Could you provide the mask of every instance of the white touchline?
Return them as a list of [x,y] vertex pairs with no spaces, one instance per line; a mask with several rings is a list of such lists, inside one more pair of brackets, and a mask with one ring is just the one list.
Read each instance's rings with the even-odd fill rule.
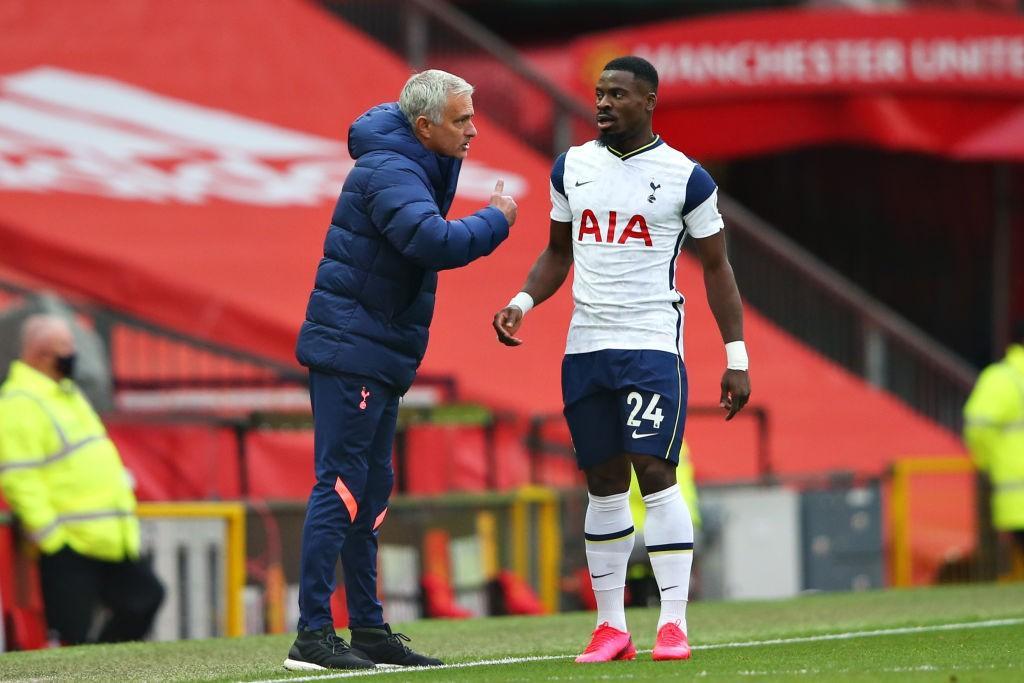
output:
[[755,641],[710,644],[701,646],[693,646],[694,650],[716,649],[760,646],[764,645],[785,644],[835,640],[926,632],[956,630],[1024,624],[1024,618],[1009,618],[983,621],[943,624],[929,626],[905,627],[833,634]]
[[[884,629],[788,638],[695,645],[692,650],[701,650],[752,647],[771,645],[790,644],[916,633],[995,627],[1024,624],[1024,618],[1004,618],[991,620]],[[484,666],[516,664],[543,661],[551,661],[575,658],[577,654],[560,655],[513,657],[457,663],[433,667],[405,667],[381,668],[370,670],[352,671],[301,677],[269,679],[254,681],[248,683],[292,683],[366,676],[374,676],[422,671],[436,671]],[[640,654],[651,650],[638,650]]]

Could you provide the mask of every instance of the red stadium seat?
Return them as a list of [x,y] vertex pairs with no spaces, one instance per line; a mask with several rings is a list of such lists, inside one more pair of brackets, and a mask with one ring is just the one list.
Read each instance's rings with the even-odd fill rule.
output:
[[225,499],[236,498],[240,496],[236,437],[230,428],[207,425],[160,425],[144,423],[115,423],[107,425],[110,436],[117,446],[125,465],[132,474],[136,483],[136,495],[140,500]]
[[488,488],[488,470],[491,465],[488,461],[486,437],[484,428],[477,426],[454,426],[446,428],[450,456],[449,489],[459,491],[482,491]]
[[524,579],[510,570],[503,570],[497,576],[497,580],[501,593],[504,605],[504,613],[510,615],[539,615],[548,612],[536,593]]
[[526,441],[528,433],[528,424],[523,420],[500,420],[495,424],[493,432],[494,444],[493,474],[495,487],[501,490],[513,489],[530,483],[531,475],[530,453]]
[[431,529],[425,534],[423,546],[423,575],[421,579],[421,585],[423,592],[425,616],[433,618],[467,618],[472,616],[471,612],[458,605],[455,599],[455,593],[452,586],[449,553],[449,533],[442,529]]
[[2,615],[7,650],[29,650],[45,648],[48,644],[47,628],[37,570],[34,560],[18,552],[18,542],[10,525],[0,525],[0,596],[2,600]]
[[315,480],[313,465],[313,433],[311,429],[301,430],[256,430],[248,434],[246,455],[249,495],[257,498],[307,500]]
[[448,458],[445,434],[443,428],[433,425],[413,425],[407,429],[405,437],[405,451],[402,463],[407,494],[419,495],[439,494],[447,491],[447,478]]
[[536,460],[536,484],[559,487],[570,487],[580,485],[583,480],[575,461],[571,437],[565,420],[560,417],[555,417],[541,422],[538,427],[537,436],[541,448]]
[[483,427],[456,425],[419,424],[408,427],[405,438],[404,477],[408,493],[421,495],[438,494],[453,490],[464,491],[478,491],[487,489],[488,471],[486,435]]

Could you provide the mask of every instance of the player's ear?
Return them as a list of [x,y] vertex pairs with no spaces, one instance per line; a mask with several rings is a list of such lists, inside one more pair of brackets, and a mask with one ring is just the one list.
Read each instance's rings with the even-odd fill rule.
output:
[[646,97],[645,110],[652,113],[656,106],[657,102],[657,94],[654,92],[649,92]]

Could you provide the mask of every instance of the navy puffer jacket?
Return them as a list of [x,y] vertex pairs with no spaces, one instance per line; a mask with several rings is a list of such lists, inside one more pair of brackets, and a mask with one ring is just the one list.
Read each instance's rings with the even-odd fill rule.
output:
[[428,331],[433,313],[438,271],[463,266],[492,252],[509,234],[509,224],[498,208],[487,207],[461,220],[445,220],[454,196],[462,161],[432,153],[419,142],[396,102],[373,107],[353,122],[348,135],[349,153],[357,162],[344,183],[325,241],[324,250],[297,343],[296,356],[302,365],[322,372],[357,374],[385,382],[403,394],[410,386],[427,347]]

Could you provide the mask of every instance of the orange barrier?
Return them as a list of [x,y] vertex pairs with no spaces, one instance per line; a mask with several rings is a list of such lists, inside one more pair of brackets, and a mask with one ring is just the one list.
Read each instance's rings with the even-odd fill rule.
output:
[[970,460],[964,457],[903,458],[894,465],[889,501],[891,585],[901,587],[936,582],[939,567],[945,562],[961,560],[970,556],[974,549],[977,536],[977,525],[974,480],[977,472]]

